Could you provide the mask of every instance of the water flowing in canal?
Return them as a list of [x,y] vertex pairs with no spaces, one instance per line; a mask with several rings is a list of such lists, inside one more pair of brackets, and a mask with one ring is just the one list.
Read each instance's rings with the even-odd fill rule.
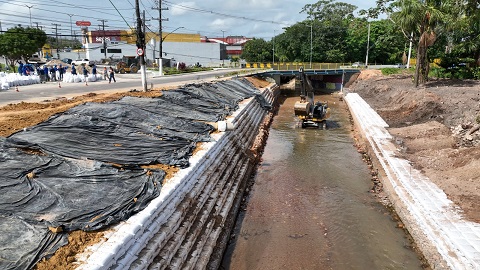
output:
[[285,100],[273,122],[262,159],[249,197],[246,211],[241,212],[234,231],[235,236],[227,249],[222,265],[222,269],[400,269],[422,269],[421,262],[416,254],[410,247],[410,242],[402,229],[397,228],[397,224],[389,213],[369,191],[372,187],[370,172],[354,146],[351,134],[351,127],[345,105],[335,95],[317,96],[319,100],[327,100],[332,111],[327,130],[297,127],[293,111],[294,103],[300,98],[292,97]]

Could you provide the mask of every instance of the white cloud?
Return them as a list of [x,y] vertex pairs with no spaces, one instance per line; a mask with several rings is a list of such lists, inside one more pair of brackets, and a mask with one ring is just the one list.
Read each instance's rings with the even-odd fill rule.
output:
[[188,12],[189,12],[189,8],[198,8],[195,3],[196,2],[180,2],[182,3],[177,3],[170,8],[170,13],[175,16],[182,15],[183,15]]
[[219,18],[210,22],[209,25],[211,27],[211,31],[212,30],[220,31],[223,30],[227,32],[233,28],[235,28],[232,26],[238,25],[238,20],[237,22],[233,19],[229,19]]
[[250,10],[269,9],[279,7],[281,1],[267,0],[228,0],[230,1],[226,1],[224,8],[230,10]]

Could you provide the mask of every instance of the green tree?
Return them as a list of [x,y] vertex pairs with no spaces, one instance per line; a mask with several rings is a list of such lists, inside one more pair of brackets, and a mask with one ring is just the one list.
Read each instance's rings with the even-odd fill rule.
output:
[[308,19],[285,28],[285,32],[275,37],[276,45],[276,56],[282,61],[294,61],[309,62],[310,58],[315,62],[344,62],[347,56],[346,45],[344,41],[347,36],[349,23],[354,18],[353,13],[356,8],[356,6],[331,0],[321,0],[316,3],[305,5],[300,13],[306,13]]
[[301,12],[308,14],[308,20],[303,23],[313,26],[312,30],[313,34],[313,61],[324,62],[345,62],[347,59],[347,53],[345,41],[347,37],[349,24],[354,18],[353,12],[357,9],[357,7],[348,3],[336,2],[333,0],[322,0],[312,4],[305,5]]
[[276,37],[275,38],[275,51],[276,55],[280,61],[294,62],[302,62],[309,61],[310,49],[310,28],[306,24],[302,23],[297,23],[289,27],[286,27],[284,32]]
[[[449,36],[448,53],[453,53],[459,57],[461,62],[468,62],[472,66],[480,66],[480,6],[478,0],[465,0],[460,2],[460,4],[455,6],[452,10],[452,20],[447,23],[451,26],[450,31],[451,35]],[[468,59],[472,59],[469,61],[465,61]]]
[[34,28],[30,28],[16,27],[8,30],[3,34],[0,35],[0,55],[4,55],[7,59],[7,63],[14,68],[15,62],[24,59],[28,59],[31,55],[35,53],[46,43],[47,37],[44,31]]
[[415,86],[425,83],[428,79],[429,65],[430,62],[427,53],[428,47],[434,44],[444,25],[449,21],[448,17],[448,13],[442,11],[450,11],[457,1],[451,0],[378,0],[376,8],[369,9],[368,11],[362,11],[361,14],[367,14],[368,17],[373,18],[377,16],[382,12],[389,13],[391,20],[397,24],[401,29],[404,35],[408,39],[415,39],[417,46],[416,67],[414,81]]
[[352,20],[348,29],[348,34],[345,40],[348,61],[353,62],[365,60],[367,48],[368,24],[370,24],[369,63],[393,64],[402,62],[402,58],[406,45],[406,40],[398,27],[391,21],[386,19],[369,22],[366,19],[358,18]]
[[321,0],[313,4],[308,4],[304,6],[301,12],[307,14],[309,20],[317,20],[323,22],[329,22],[333,24],[337,24],[338,28],[344,26],[345,20],[349,20],[354,18],[353,12],[357,9],[357,7],[348,3],[338,2],[334,0]]
[[232,62],[235,68],[238,64],[240,59],[238,58],[240,57],[235,56],[231,58],[230,60],[231,64]]
[[265,39],[259,39],[255,38],[246,42],[242,52],[241,58],[245,59],[248,62],[268,62],[272,61],[273,57],[272,55],[273,51],[273,44],[264,40]]

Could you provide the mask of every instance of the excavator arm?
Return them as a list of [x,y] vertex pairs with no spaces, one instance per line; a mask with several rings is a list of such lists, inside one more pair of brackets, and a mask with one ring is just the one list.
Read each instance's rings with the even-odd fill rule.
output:
[[[295,115],[297,116],[306,117],[310,115],[312,111],[313,99],[313,88],[304,71],[303,67],[301,67],[298,74],[297,79],[301,80],[300,81],[300,101],[297,101],[294,106]],[[311,92],[312,97],[308,97]]]
[[315,102],[314,98],[314,94],[313,87],[310,81],[304,71],[303,67],[299,68],[299,73],[297,77],[300,81],[300,101],[295,102],[294,109],[295,114],[301,121],[302,127],[313,126],[318,127],[320,122],[323,122],[323,125],[326,126],[326,120],[330,115],[330,110],[328,107],[327,103]]

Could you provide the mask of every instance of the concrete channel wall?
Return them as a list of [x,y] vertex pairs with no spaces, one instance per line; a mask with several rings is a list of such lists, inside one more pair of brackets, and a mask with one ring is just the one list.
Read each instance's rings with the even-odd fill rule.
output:
[[[215,141],[200,145],[199,151],[190,158],[190,167],[181,170],[162,187],[161,194],[149,204],[147,208],[116,226],[105,235],[106,240],[88,248],[80,257],[78,269],[171,269],[217,269],[221,261],[221,257],[228,240],[230,230],[239,207],[246,183],[254,166],[250,149],[255,140],[262,122],[268,113],[254,97],[239,103],[239,109],[227,120],[235,126],[234,130],[212,134]],[[267,102],[274,103],[280,92],[277,85],[273,85],[261,90]]]
[[419,171],[413,168],[409,161],[396,157],[398,150],[392,138],[387,129],[388,125],[357,93],[349,93],[344,97],[349,108],[355,123],[363,138],[367,142],[369,153],[378,169],[383,170],[382,177],[383,186],[396,211],[433,269],[463,269],[467,270],[480,269],[480,224],[468,221],[463,219],[460,212],[448,198],[444,192]]

